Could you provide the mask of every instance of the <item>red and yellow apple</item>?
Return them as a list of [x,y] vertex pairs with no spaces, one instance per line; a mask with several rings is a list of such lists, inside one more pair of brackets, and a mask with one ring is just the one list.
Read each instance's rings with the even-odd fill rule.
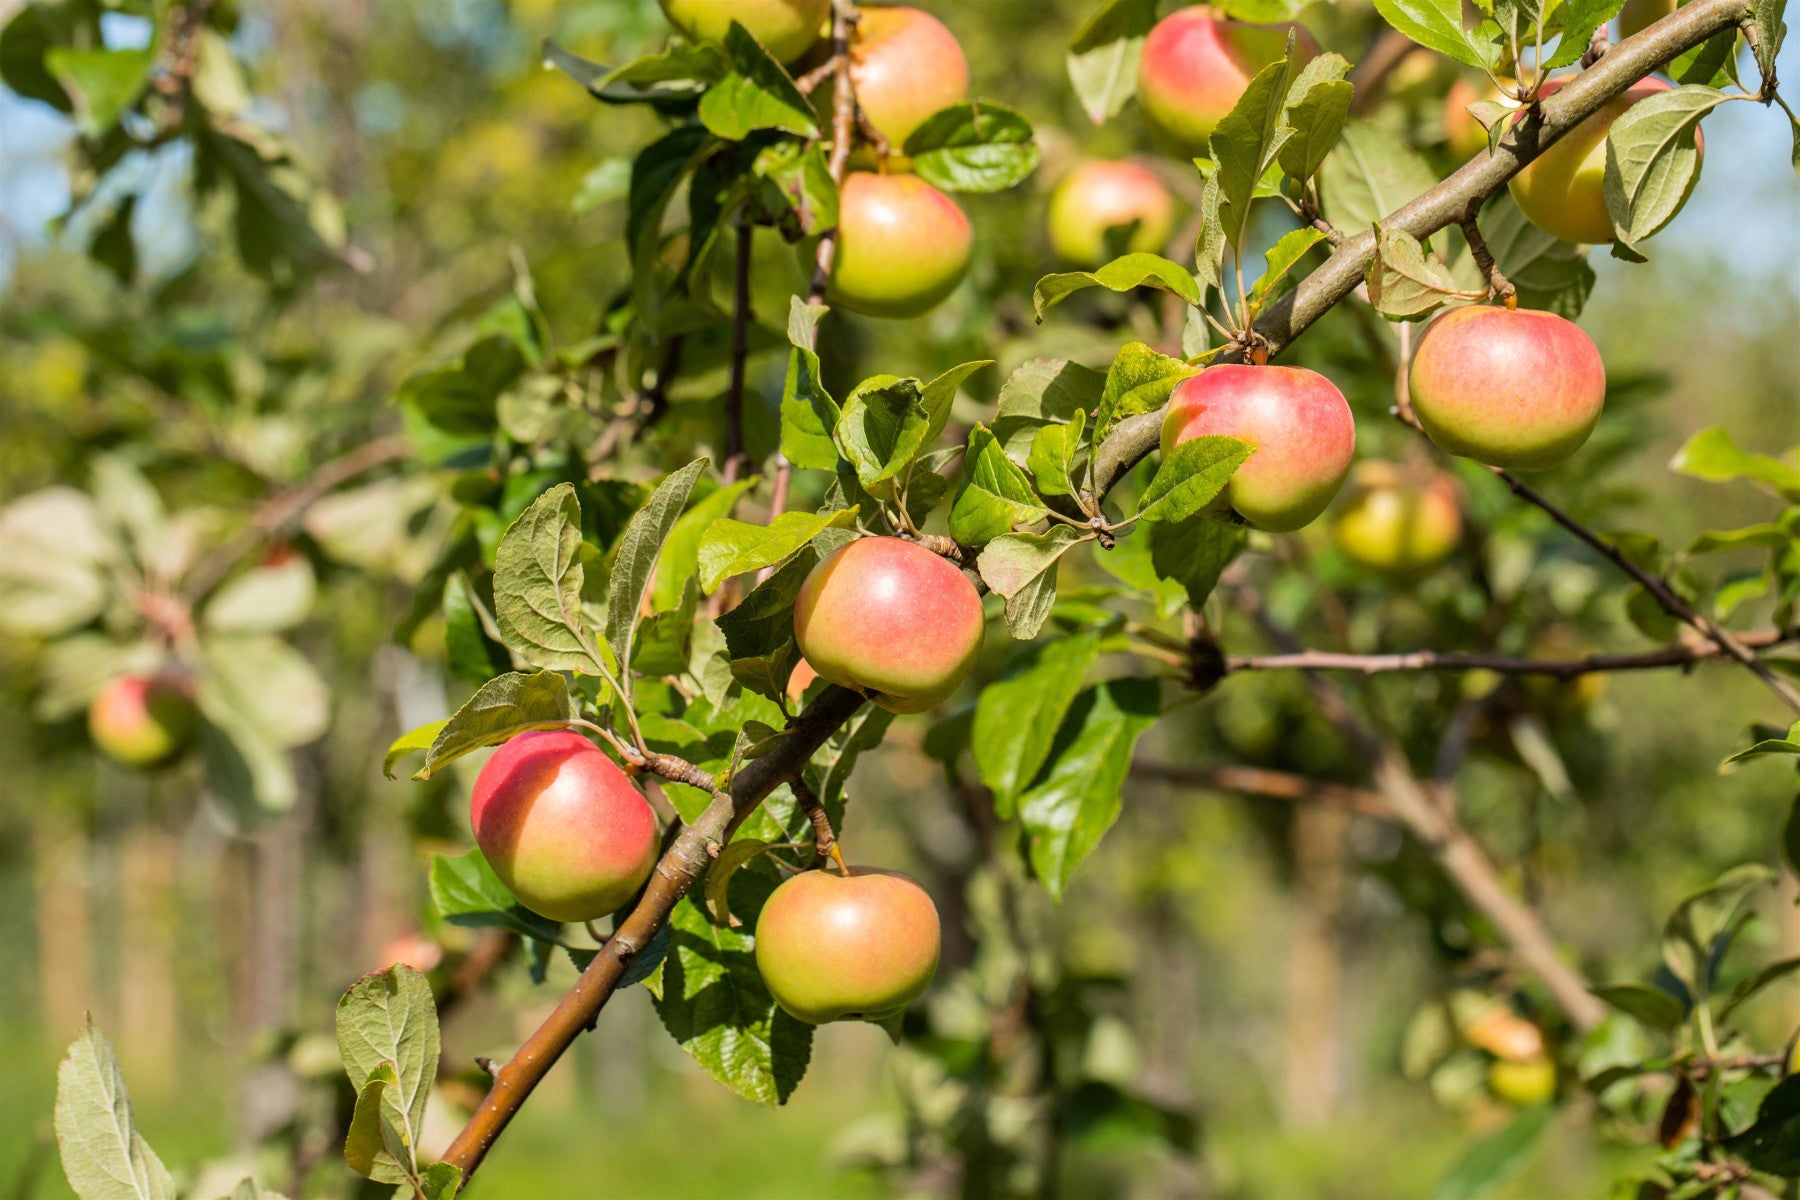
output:
[[1544,1058],[1545,1044],[1540,1026],[1515,1013],[1506,1003],[1497,1002],[1481,1011],[1467,1026],[1464,1035],[1469,1044],[1486,1051],[1499,1059],[1511,1062],[1527,1062]]
[[1358,464],[1352,472],[1346,498],[1334,513],[1331,529],[1334,544],[1351,559],[1384,574],[1402,578],[1416,576],[1439,564],[1453,551],[1462,533],[1462,519],[1455,482],[1443,472],[1411,473],[1387,463],[1369,461]]
[[1251,79],[1263,68],[1283,58],[1290,30],[1295,33],[1295,57],[1298,64],[1317,56],[1320,47],[1310,34],[1296,25],[1255,25],[1225,18],[1208,5],[1197,5],[1177,10],[1152,28],[1143,46],[1138,75],[1138,100],[1150,132],[1160,148],[1175,157],[1189,158],[1207,153],[1212,131],[1240,100]]
[[1546,1055],[1524,1061],[1496,1061],[1489,1067],[1487,1083],[1494,1095],[1511,1105],[1522,1108],[1547,1103],[1555,1097],[1557,1074],[1555,1063]]
[[1620,33],[1622,38],[1632,37],[1652,24],[1673,13],[1677,7],[1677,0],[1626,0],[1619,14]]
[[1170,236],[1174,217],[1174,200],[1157,173],[1134,161],[1089,160],[1075,167],[1056,185],[1049,204],[1048,221],[1051,244],[1059,258],[1084,266],[1098,266],[1107,260],[1106,232],[1111,228],[1138,224],[1124,249],[1134,252],[1159,252]]
[[193,682],[183,674],[163,673],[150,675],[128,675],[115,678],[104,685],[91,702],[88,714],[88,728],[91,740],[106,756],[126,765],[142,768],[163,766],[176,760],[193,744],[201,726]]
[[[1671,85],[1654,77],[1641,80],[1557,141],[1510,179],[1509,189],[1520,210],[1535,226],[1568,242],[1603,245],[1614,240],[1614,230],[1605,199],[1604,185],[1607,156],[1607,136],[1614,121],[1635,104],[1659,92],[1670,90]],[[1555,79],[1545,82],[1540,95],[1547,97],[1560,89],[1565,80]],[[1695,130],[1696,147],[1703,152],[1703,137]]]
[[830,0],[659,0],[663,12],[672,25],[689,38],[704,41],[722,41],[733,20],[740,24],[778,60],[788,62],[798,58],[814,45],[830,12]]
[[917,316],[936,306],[958,286],[969,265],[973,243],[972,227],[965,213],[948,195],[915,175],[851,172],[840,191],[838,234],[827,299],[843,308],[866,315],[897,318]]
[[808,870],[785,881],[771,894],[760,912],[755,929],[755,960],[770,994],[789,1015],[814,1025],[843,1020],[879,1021],[900,1013],[923,993],[935,973],[942,945],[938,914],[928,894],[912,879],[900,873],[854,866],[846,876],[829,870]]
[[1592,340],[1576,324],[1549,312],[1473,305],[1444,313],[1428,326],[1414,354],[1409,379],[1412,406],[1428,437],[1443,450],[1497,467],[1544,471],[1565,461],[1586,441],[1601,414],[1606,390],[1604,364]]
[[[857,101],[869,123],[889,141],[892,153],[898,156],[907,137],[935,112],[968,99],[969,73],[966,57],[953,33],[934,16],[915,7],[863,7],[850,48],[850,74]],[[822,89],[821,105],[829,111],[830,89]]]
[[804,580],[796,600],[794,619],[798,647],[819,678],[867,693],[880,706],[897,713],[924,712],[948,698],[974,668],[981,646],[985,616],[975,587],[954,565],[916,543],[893,537],[865,537],[839,548],[819,563]]
[[647,801],[618,767],[589,740],[569,730],[524,732],[501,745],[481,768],[471,796],[471,821],[477,842],[496,875],[526,908],[554,921],[590,921],[616,910],[642,886],[657,861],[659,838],[655,816]]
[[1276,533],[1301,529],[1319,515],[1334,498],[1351,466],[1355,443],[1354,420],[1344,396],[1328,379],[1308,369],[1271,366],[1224,365],[1211,367],[1177,385],[1165,414],[1161,443],[1165,456],[1182,442],[1204,435],[1228,436],[1250,444],[1254,449],[1226,486],[1224,499],[1247,524]]

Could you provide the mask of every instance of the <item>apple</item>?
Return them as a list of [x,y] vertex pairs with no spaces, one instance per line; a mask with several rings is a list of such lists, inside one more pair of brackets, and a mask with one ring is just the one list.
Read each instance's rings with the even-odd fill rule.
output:
[[1131,161],[1089,160],[1078,165],[1058,183],[1051,196],[1047,218],[1052,248],[1060,258],[1085,266],[1098,266],[1108,258],[1105,234],[1110,228],[1138,223],[1125,249],[1134,252],[1158,252],[1164,247],[1173,226],[1174,200],[1160,178],[1145,166]]
[[971,223],[961,208],[947,194],[914,175],[853,172],[846,177],[840,195],[837,243],[827,298],[845,309],[867,315],[894,318],[918,316],[937,305],[957,287],[969,266],[973,242]]
[[1493,306],[1472,306],[1451,310],[1431,322],[1416,348],[1409,374],[1412,407],[1430,439],[1445,451],[1497,467],[1542,471],[1566,461],[1585,442],[1600,416],[1606,392],[1605,366],[1592,340],[1577,325],[1553,313]]
[[1153,26],[1144,43],[1138,70],[1138,98],[1147,126],[1160,149],[1182,160],[1206,154],[1212,132],[1242,96],[1252,78],[1263,68],[1283,58],[1290,30],[1295,34],[1295,63],[1303,63],[1319,54],[1319,44],[1303,29],[1293,24],[1255,25],[1225,18],[1208,5],[1181,8]]
[[1334,542],[1350,559],[1379,572],[1401,578],[1418,576],[1444,560],[1454,549],[1461,536],[1462,519],[1453,478],[1439,471],[1420,476],[1386,463],[1368,461],[1354,467],[1347,496],[1334,515],[1331,531]]
[[556,921],[589,921],[616,910],[642,886],[658,859],[659,837],[655,816],[646,799],[615,764],[589,740],[570,730],[521,733],[500,746],[482,767],[473,788],[470,813],[476,841],[497,876],[527,909]]
[[925,712],[950,696],[974,668],[982,642],[984,618],[980,597],[966,576],[951,563],[914,542],[892,537],[865,537],[843,546],[818,563],[803,582],[795,603],[794,620],[798,648],[820,678],[868,693],[877,705],[896,713]]
[[1211,367],[1177,385],[1164,418],[1161,442],[1165,457],[1180,443],[1202,435],[1223,435],[1243,441],[1255,448],[1226,486],[1223,498],[1247,524],[1272,532],[1290,532],[1306,526],[1330,504],[1349,470],[1354,452],[1356,428],[1344,395],[1325,377],[1307,369],[1271,366],[1225,365]]
[[[851,79],[858,103],[871,126],[887,139],[896,156],[911,133],[935,112],[968,99],[970,70],[957,38],[939,19],[915,7],[863,7],[849,50]],[[821,107],[830,112],[830,90],[822,88]]]
[[1497,1097],[1516,1107],[1529,1107],[1549,1102],[1556,1094],[1557,1074],[1555,1063],[1545,1055],[1524,1061],[1496,1061],[1489,1067],[1487,1083],[1490,1089]]
[[816,1025],[847,1019],[877,1021],[899,1014],[922,994],[935,974],[941,950],[940,922],[934,904],[919,883],[901,873],[853,866],[846,875],[830,870],[811,870],[791,877],[774,890],[762,908],[755,929],[755,960],[766,986],[781,1008],[797,1019]]
[[[1535,226],[1563,240],[1576,243],[1603,244],[1614,241],[1614,231],[1605,201],[1606,139],[1612,123],[1638,101],[1671,88],[1670,83],[1646,77],[1567,133],[1511,179],[1508,186],[1521,211]],[[1555,79],[1545,82],[1540,95],[1548,98],[1567,80]],[[1703,137],[1695,130],[1696,148],[1703,153]]]
[[90,739],[104,754],[118,762],[143,769],[167,765],[180,757],[195,741],[201,724],[192,680],[183,674],[169,673],[118,676],[104,685],[92,700],[87,717]]
[[815,44],[829,15],[832,0],[659,0],[663,13],[674,27],[692,40],[722,41],[734,19],[754,36],[773,57],[785,63],[797,59]]
[[397,964],[403,964],[423,973],[429,973],[439,965],[444,957],[441,944],[415,930],[395,936],[381,949],[379,970]]
[[1505,1003],[1496,1003],[1482,1011],[1466,1028],[1465,1037],[1470,1044],[1508,1062],[1526,1062],[1544,1058],[1545,1046],[1541,1029],[1534,1023],[1516,1014]]
[[1626,0],[1619,14],[1620,33],[1622,38],[1630,38],[1661,19],[1674,13],[1677,7],[1677,0]]

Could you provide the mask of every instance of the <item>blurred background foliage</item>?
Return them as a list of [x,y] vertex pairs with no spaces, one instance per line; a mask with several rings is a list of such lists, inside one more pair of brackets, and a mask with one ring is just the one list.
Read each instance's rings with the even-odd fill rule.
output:
[[[1143,778],[1128,783],[1123,818],[1056,907],[981,846],[992,835],[907,722],[862,763],[847,831],[860,858],[910,870],[929,885],[947,918],[947,968],[906,1049],[865,1025],[821,1029],[810,1076],[785,1110],[755,1109],[713,1085],[661,1034],[642,988],[624,993],[535,1098],[481,1173],[480,1195],[1001,1195],[1038,1182],[1018,1140],[1050,1075],[1068,1195],[1360,1196],[1453,1194],[1467,1147],[1510,1120],[1478,1056],[1432,1053],[1429,1012],[1468,995],[1497,995],[1559,1037],[1557,1017],[1491,953],[1482,924],[1391,825]],[[660,45],[668,31],[653,0],[227,0],[210,15],[192,111],[154,112],[134,139],[107,137],[105,77],[29,78],[20,5],[0,6],[0,407],[0,501],[58,484],[94,489],[112,465],[151,488],[196,546],[182,570],[206,570],[203,548],[343,454],[409,433],[428,462],[432,436],[395,399],[413,372],[449,360],[532,302],[556,347],[581,347],[629,285],[624,196],[629,158],[661,129],[647,109],[602,107],[539,59],[546,36],[595,61],[619,62]],[[17,1197],[66,1195],[47,1132],[55,1061],[86,1010],[117,1042],[145,1133],[170,1163],[207,1164],[195,1195],[228,1188],[246,1168],[298,1195],[347,1195],[330,1128],[344,1097],[328,1030],[336,995],[429,932],[459,964],[479,935],[435,922],[423,891],[427,853],[466,845],[465,770],[405,787],[382,779],[380,753],[396,734],[449,712],[470,690],[446,666],[441,618],[408,619],[412,596],[458,517],[448,472],[381,463],[306,512],[260,567],[299,560],[310,584],[281,631],[328,704],[277,785],[225,789],[193,763],[145,776],[92,753],[76,708],[46,706],[44,643],[0,634],[0,1043],[0,1190]],[[1738,862],[1769,861],[1794,791],[1791,770],[1766,762],[1716,770],[1772,705],[1748,674],[1710,667],[1515,690],[1474,729],[1461,788],[1463,816],[1597,980],[1648,978],[1663,917],[1680,899]],[[1752,105],[1727,105],[1707,121],[1707,167],[1692,202],[1641,267],[1593,257],[1599,280],[1584,315],[1615,384],[1600,435],[1545,487],[1591,524],[1653,532],[1668,545],[1769,517],[1766,496],[1669,472],[1672,452],[1699,428],[1725,425],[1746,448],[1777,454],[1800,440],[1800,208],[1781,125]],[[1049,186],[1080,157],[1148,150],[1134,111],[1094,129],[1071,93],[1062,61],[1088,0],[929,3],[964,43],[975,88],[1027,114],[1046,153],[1035,178],[1009,193],[964,198],[978,232],[971,278],[944,306],[914,322],[833,317],[824,366],[834,392],[877,370],[929,378],[960,361],[998,359],[963,389],[986,402],[1024,360],[1048,354],[1103,367],[1123,340],[1154,337],[1157,306],[1132,297],[1083,298],[1034,325],[1029,292],[1050,261],[1042,220]],[[1307,567],[1269,577],[1270,606],[1289,622],[1360,650],[1464,646],[1478,617],[1470,566],[1503,567],[1518,598],[1497,640],[1515,654],[1643,647],[1612,578],[1479,471],[1461,475],[1486,541],[1425,578],[1394,585],[1359,571],[1319,536],[1292,538],[1279,552]],[[1293,676],[1237,678],[1158,725],[1144,754],[1164,762],[1255,764],[1354,784],[1358,768]],[[1491,1178],[1496,1195],[1592,1195],[1653,1153],[1581,1101],[1558,1109],[1540,1145]],[[516,954],[446,1017],[446,1061],[510,1052],[572,978],[560,959],[537,986]],[[1383,419],[1392,381],[1343,310],[1311,331],[1292,356],[1329,374],[1358,410],[1363,454],[1405,458],[1412,435]],[[620,449],[618,476],[643,480],[716,442],[724,361],[700,356],[678,378],[664,442]],[[768,331],[749,376],[766,410],[780,395],[788,297],[805,286],[794,252],[765,229],[756,242],[756,316]],[[1426,756],[1469,685],[1457,676],[1394,675],[1373,684],[1381,708]],[[1378,115],[1449,170],[1440,123],[1449,70],[1416,54]],[[147,3],[37,5],[38,19],[91,21],[107,50],[148,49],[155,13]],[[1789,877],[1739,941],[1757,962],[1800,953]],[[1004,1003],[1021,971],[1036,980],[1045,1062],[1009,1059]],[[1357,61],[1376,26],[1367,4],[1347,0],[1303,13],[1324,45]],[[1783,982],[1744,1017],[1765,1047],[1792,1035],[1800,985]],[[291,729],[311,693],[305,680],[270,693]],[[515,513],[549,481],[538,477],[496,507]],[[435,1135],[471,1082],[449,1078]],[[984,671],[997,674],[1015,648],[994,637]],[[1191,202],[1198,180],[1169,165],[1176,192]]]

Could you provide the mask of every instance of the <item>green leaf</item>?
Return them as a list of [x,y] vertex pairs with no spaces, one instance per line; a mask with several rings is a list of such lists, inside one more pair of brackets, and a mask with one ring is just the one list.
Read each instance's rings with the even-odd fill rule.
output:
[[979,547],[1012,530],[1014,526],[1043,520],[1047,512],[1024,472],[1007,457],[988,428],[978,424],[971,432],[963,459],[962,480],[950,513],[950,535],[964,546]]
[[1040,151],[1034,141],[1031,123],[1016,111],[991,101],[970,101],[951,105],[932,114],[906,138],[903,150],[916,174],[946,192],[991,193],[1009,189],[1028,177],[1040,161]]
[[1776,59],[1784,42],[1787,30],[1784,20],[1786,0],[1751,0],[1751,26],[1756,35],[1752,48],[1761,78],[1767,84],[1774,80]]
[[445,622],[445,643],[447,660],[454,674],[469,683],[479,685],[511,668],[512,661],[506,650],[487,635],[485,615],[463,572],[456,572],[446,581],[443,591],[442,609]]
[[1523,1110],[1503,1129],[1475,1143],[1439,1182],[1433,1194],[1435,1200],[1472,1200],[1503,1184],[1523,1170],[1537,1142],[1557,1110],[1553,1105],[1544,1104]]
[[1611,124],[1606,140],[1605,199],[1618,238],[1635,245],[1662,229],[1679,212],[1700,176],[1700,154],[1695,134],[1701,118],[1727,99],[1726,94],[1711,87],[1691,85],[1653,94],[1634,104]]
[[1092,631],[1048,642],[1004,678],[983,687],[974,712],[971,745],[979,778],[994,794],[997,815],[1008,820],[1014,815],[1017,795],[1037,774],[1048,756],[1056,734],[1099,650],[1099,635]]
[[813,139],[821,134],[812,107],[783,67],[734,19],[722,42],[733,70],[704,93],[700,100],[697,113],[702,124],[717,137],[738,142],[757,129],[776,129]]
[[1543,65],[1543,70],[1551,70],[1575,64],[1585,53],[1595,32],[1614,18],[1623,6],[1623,0],[1571,0],[1557,10],[1562,22],[1562,31],[1555,51],[1548,55]]
[[781,451],[795,466],[834,471],[839,457],[832,435],[840,416],[839,407],[823,386],[816,347],[818,322],[828,309],[822,305],[807,305],[798,295],[791,298],[788,333],[792,348],[781,401]]
[[643,508],[633,515],[616,546],[608,593],[607,638],[624,676],[628,675],[623,666],[631,661],[631,649],[664,542],[668,539],[686,504],[696,480],[709,463],[703,456],[664,478]]
[[1068,424],[1048,424],[1039,428],[1032,442],[1027,462],[1038,491],[1041,495],[1073,495],[1077,489],[1074,464],[1083,442],[1086,413],[1078,409]]
[[1800,958],[1788,958],[1768,965],[1753,976],[1746,979],[1736,986],[1727,1000],[1717,1013],[1717,1020],[1722,1024],[1741,1006],[1765,988],[1800,969]]
[[294,554],[279,564],[253,568],[230,579],[209,597],[201,614],[201,624],[207,631],[234,633],[276,632],[297,626],[310,614],[316,592],[315,578],[311,565],[303,555]]
[[1593,994],[1609,1005],[1645,1024],[1657,1029],[1667,1031],[1677,1029],[1687,1017],[1687,1007],[1682,1000],[1659,987],[1634,984],[1624,984],[1593,988]]
[[398,1084],[394,1064],[384,1062],[378,1065],[358,1092],[345,1140],[344,1153],[347,1164],[359,1175],[373,1177],[385,1155],[387,1139],[383,1130],[383,1100],[388,1087]]
[[400,760],[413,753],[427,751],[451,719],[446,718],[419,726],[398,738],[388,746],[382,765],[383,775],[390,779],[396,778],[393,769]]
[[716,44],[677,41],[661,54],[644,56],[611,70],[573,53],[548,38],[543,45],[543,65],[562,71],[604,102],[615,104],[691,101],[726,74],[729,68],[720,49]]
[[1302,182],[1316,174],[1342,134],[1354,93],[1354,86],[1343,78],[1348,69],[1348,63],[1338,55],[1326,53],[1308,62],[1290,89],[1282,119],[1284,126],[1291,131],[1279,147],[1277,160],[1286,174]]
[[657,565],[651,599],[657,612],[667,611],[681,604],[683,590],[698,570],[700,545],[707,531],[716,520],[728,516],[736,503],[757,481],[752,477],[715,490],[690,506],[676,522],[664,544]]
[[1200,289],[1192,274],[1174,262],[1153,253],[1138,252],[1124,255],[1091,272],[1069,272],[1046,275],[1035,285],[1033,301],[1037,319],[1040,323],[1048,311],[1074,292],[1097,286],[1123,293],[1144,285],[1177,295],[1192,305],[1200,302]]
[[1266,271],[1256,280],[1249,298],[1252,313],[1259,312],[1284,278],[1300,263],[1310,249],[1325,239],[1325,234],[1317,228],[1308,226],[1285,234],[1265,253]]
[[1340,141],[1320,168],[1319,183],[1325,216],[1340,230],[1358,230],[1385,222],[1387,216],[1438,183],[1437,176],[1426,161],[1397,136],[1381,126],[1362,119],[1350,119],[1344,127]]
[[1723,1142],[1724,1148],[1756,1170],[1790,1178],[1800,1174],[1800,1073],[1783,1079],[1762,1100],[1754,1123],[1742,1133]]
[[1018,810],[1033,872],[1053,898],[1060,901],[1073,871],[1092,851],[1120,814],[1121,796],[1135,742],[1160,716],[1160,685],[1154,679],[1124,678],[1093,686],[1079,693],[1061,724],[1041,774],[1018,799]]
[[1453,298],[1473,299],[1476,294],[1459,289],[1450,272],[1413,237],[1404,231],[1378,228],[1377,257],[1370,262],[1364,277],[1370,302],[1383,315],[1396,320],[1410,319],[1426,315]]
[[768,578],[751,590],[735,608],[718,618],[716,623],[725,636],[729,658],[734,661],[769,656],[793,639],[792,609],[800,587],[820,557],[814,548],[802,551]]
[[[424,1200],[455,1200],[462,1186],[462,1170],[450,1162],[440,1161],[428,1165],[421,1174],[424,1191]],[[621,988],[637,981],[626,978],[621,981]]]
[[[770,1107],[785,1103],[803,1076],[810,1057],[813,1028],[781,1011],[770,997],[754,961],[750,935],[712,922],[691,895],[677,905],[670,919],[671,947],[659,970],[646,981],[664,1027],[709,1075],[742,1097]],[[729,883],[730,907],[752,931],[774,883],[753,871],[737,871]]]
[[933,444],[948,425],[957,391],[968,377],[983,368],[995,365],[994,360],[988,359],[963,363],[949,369],[925,384],[922,395],[922,401],[928,416],[928,425],[924,440],[925,445]]
[[565,728],[576,715],[565,677],[553,670],[530,673],[510,673],[497,677],[481,688],[444,724],[427,750],[425,762],[413,779],[424,780],[452,761],[477,749],[503,742],[520,733],[535,730]]
[[[1572,320],[1578,317],[1594,287],[1595,275],[1584,248],[1561,240],[1529,223],[1505,189],[1488,202],[1480,217],[1480,226],[1489,248],[1503,274],[1515,285],[1521,306],[1553,312]],[[1470,276],[1464,287],[1479,288],[1484,283],[1470,256],[1463,259]]]
[[1664,68],[1665,73],[1679,84],[1694,84],[1722,88],[1731,83],[1735,72],[1735,61],[1738,45],[1738,30],[1734,26],[1724,29],[1672,59]]
[[755,838],[737,837],[724,847],[707,871],[704,893],[706,904],[714,924],[734,929],[742,927],[743,921],[730,912],[728,897],[729,884],[736,872],[751,861],[769,851],[771,843]]
[[64,1171],[72,1191],[82,1200],[175,1200],[176,1189],[169,1171],[136,1130],[129,1094],[111,1044],[94,1026],[90,1018],[58,1067],[54,1125]]
[[1162,354],[1141,342],[1131,342],[1121,348],[1109,369],[1095,419],[1093,440],[1096,445],[1103,440],[1116,422],[1128,417],[1154,411],[1164,407],[1177,384],[1200,373],[1201,368]]
[[845,807],[845,788],[861,753],[880,746],[896,714],[873,705],[865,705],[812,757],[806,769],[806,778],[836,826],[841,824]]
[[560,934],[560,925],[523,907],[495,874],[479,848],[473,848],[460,855],[433,854],[429,874],[429,890],[435,910],[450,924],[471,928],[503,928],[527,937],[556,942]]
[[1461,8],[1458,0],[1376,0],[1375,6],[1379,14],[1388,24],[1413,41],[1468,66],[1485,69],[1493,64],[1493,56],[1489,48],[1475,44],[1463,29]]
[[1237,468],[1251,455],[1252,446],[1233,438],[1208,435],[1182,442],[1164,457],[1155,476],[1139,501],[1138,518],[1152,522],[1180,522],[1206,509],[1224,488]]
[[1070,547],[1093,537],[1059,522],[1043,533],[1005,534],[990,541],[977,560],[978,572],[990,588],[1007,599],[1004,612],[1009,633],[1016,639],[1027,640],[1035,636],[1049,615],[1055,601],[1058,560]]
[[1662,936],[1663,958],[1671,973],[1702,1000],[1710,991],[1723,943],[1733,932],[1751,895],[1774,882],[1777,873],[1762,864],[1747,863],[1727,871],[1707,887],[1684,900],[1666,922]]
[[1723,427],[1710,427],[1693,435],[1676,454],[1670,463],[1671,469],[1710,482],[1726,482],[1745,479],[1762,486],[1791,502],[1800,503],[1800,469],[1771,456],[1743,451]]
[[839,452],[854,468],[858,481],[870,495],[887,502],[895,499],[895,480],[923,449],[931,418],[924,407],[922,386],[917,379],[878,375],[859,384],[847,398],[833,437]]
[[282,639],[265,635],[210,636],[200,644],[203,662],[198,702],[208,719],[216,723],[252,730],[275,747],[287,748],[308,744],[324,734],[329,722],[330,690],[306,656]]
[[[381,1111],[410,1147],[418,1146],[429,1091],[435,1079],[440,1051],[438,1021],[430,987],[424,975],[408,966],[399,964],[366,976],[346,992],[337,1005],[336,1023],[339,1051],[354,1090],[361,1094],[384,1066],[392,1070],[396,1078],[381,1092]],[[374,1156],[370,1177],[385,1182],[400,1182],[406,1174],[389,1150]]]
[[1729,756],[1723,765],[1730,766],[1751,758],[1772,754],[1791,755],[1800,755],[1800,722],[1796,722],[1790,729],[1787,737],[1782,739],[1769,738],[1760,740],[1748,748]]
[[1249,227],[1252,201],[1265,174],[1295,130],[1282,124],[1283,110],[1295,74],[1292,56],[1295,35],[1289,34],[1288,56],[1263,68],[1253,77],[1237,103],[1212,132],[1210,146],[1217,168],[1214,177],[1219,185],[1222,204],[1219,214],[1219,226],[1226,242],[1239,248]]
[[1180,522],[1151,524],[1149,533],[1152,564],[1158,577],[1181,583],[1187,592],[1190,606],[1198,610],[1206,601],[1223,571],[1244,547],[1248,538],[1242,527],[1222,523],[1203,515],[1197,515]]
[[73,99],[81,131],[87,138],[98,139],[110,132],[124,113],[133,107],[144,91],[156,59],[156,49],[79,49],[58,46],[44,54],[43,63]]
[[124,551],[103,527],[92,500],[85,494],[69,487],[53,487],[23,495],[0,511],[0,594],[0,627],[31,636],[54,638],[86,625],[103,611],[112,592],[107,569],[123,559]]
[[779,514],[767,527],[722,517],[712,523],[701,540],[698,555],[702,590],[708,594],[714,593],[726,578],[782,563],[807,545],[819,533],[828,527],[850,528],[854,526],[855,509],[840,509],[812,514],[796,511]]
[[507,646],[533,665],[558,670],[577,670],[611,679],[611,673],[600,656],[582,610],[583,569],[581,565],[580,507],[571,484],[563,483],[549,489],[512,523],[498,545],[494,577],[495,619]]
[[1097,126],[1118,113],[1136,94],[1138,67],[1145,39],[1156,22],[1156,0],[1107,0],[1085,21],[1070,42],[1066,65],[1073,89],[1085,112]]

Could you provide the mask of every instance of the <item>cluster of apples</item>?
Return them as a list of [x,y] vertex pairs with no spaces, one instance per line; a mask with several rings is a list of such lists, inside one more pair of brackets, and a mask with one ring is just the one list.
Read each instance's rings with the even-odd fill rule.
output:
[[[871,316],[901,318],[917,316],[936,306],[959,285],[970,263],[974,235],[968,217],[952,198],[910,170],[900,151],[909,135],[935,112],[968,99],[969,75],[965,54],[951,31],[935,17],[914,7],[867,7],[854,28],[849,48],[849,78],[868,128],[885,140],[891,152],[879,161],[867,149],[857,151],[840,190],[836,248],[827,298],[841,308]],[[829,52],[829,0],[660,0],[665,16],[683,35],[700,40],[719,40],[736,20],[776,58],[804,70],[821,64]],[[833,105],[830,86],[816,93],[821,116],[828,125]]]
[[[645,885],[658,858],[660,837],[653,809],[625,773],[592,742],[572,731],[537,731],[512,737],[485,762],[472,791],[470,815],[477,843],[498,877],[527,909],[556,921],[590,921],[617,910]],[[980,650],[984,619],[978,592],[959,570],[928,550],[896,537],[868,537],[849,543],[820,562],[804,582],[795,607],[798,647],[820,677],[869,693],[875,702],[896,712],[921,712],[946,699],[972,670]],[[918,999],[935,974],[942,941],[937,911],[926,891],[904,874],[867,867],[803,871],[781,883],[764,904],[755,927],[755,960],[771,995],[788,1014],[809,1023],[887,1019]]]

